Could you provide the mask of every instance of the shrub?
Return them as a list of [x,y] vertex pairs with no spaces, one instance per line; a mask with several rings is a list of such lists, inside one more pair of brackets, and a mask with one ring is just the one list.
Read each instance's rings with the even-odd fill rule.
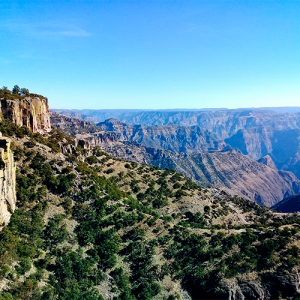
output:
[[90,156],[86,158],[87,161],[90,165],[95,163],[99,161],[98,160],[96,156]]
[[31,262],[30,258],[24,258],[24,259],[20,261],[18,266],[16,267],[15,268],[18,274],[21,275],[25,274],[25,273],[31,269]]
[[106,174],[110,174],[114,172],[114,169],[110,168],[105,171]]

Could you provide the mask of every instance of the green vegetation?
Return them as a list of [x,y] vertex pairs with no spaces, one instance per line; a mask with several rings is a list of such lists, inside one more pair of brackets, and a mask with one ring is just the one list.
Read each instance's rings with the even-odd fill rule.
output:
[[0,88],[0,98],[9,99],[20,99],[26,96],[30,95],[29,90],[26,88],[21,88],[17,85],[15,85],[12,90],[11,92],[7,87],[3,86],[4,87]]
[[[300,220],[296,215],[278,219],[270,210],[255,203],[221,193],[207,199],[209,193],[191,181],[171,170],[145,166],[115,159],[96,148],[89,152],[79,147],[75,149],[74,140],[55,129],[47,137],[31,133],[26,127],[18,127],[6,120],[0,123],[0,129],[5,135],[24,139],[15,141],[14,155],[18,165],[17,178],[17,189],[18,207],[12,216],[10,223],[0,232],[0,282],[5,283],[0,299],[43,299],[74,299],[103,300],[107,293],[111,299],[120,300],[181,299],[180,290],[174,287],[180,285],[196,299],[228,298],[228,290],[221,283],[221,279],[240,280],[241,276],[255,273],[261,276],[271,271],[277,273],[289,272],[300,263],[300,250],[294,242],[298,239]],[[294,292],[278,285],[275,290],[270,290],[273,297],[298,297]],[[237,215],[235,209],[243,212],[248,224],[234,222]],[[62,143],[73,147],[73,154],[60,154]],[[40,151],[40,144],[47,146]],[[173,288],[167,285],[172,282]]]

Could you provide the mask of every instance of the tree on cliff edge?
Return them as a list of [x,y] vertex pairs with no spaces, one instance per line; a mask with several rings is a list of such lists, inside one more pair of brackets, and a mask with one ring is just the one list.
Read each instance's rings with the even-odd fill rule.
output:
[[22,88],[21,91],[21,95],[25,95],[23,96],[29,95],[29,90],[26,88]]
[[20,92],[20,87],[17,85],[16,84],[13,88],[12,93],[14,94],[18,94],[19,96]]

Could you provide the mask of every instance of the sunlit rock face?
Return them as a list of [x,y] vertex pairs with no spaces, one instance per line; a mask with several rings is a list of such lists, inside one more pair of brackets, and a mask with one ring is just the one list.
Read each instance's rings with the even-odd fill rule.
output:
[[12,151],[10,148],[11,142],[10,138],[0,137],[0,227],[2,229],[4,225],[8,223],[13,212],[14,212],[16,205],[16,173],[15,175],[16,170]]
[[0,107],[1,119],[9,119],[14,123],[19,126],[26,126],[33,132],[45,133],[51,130],[50,115],[48,101],[48,99],[42,96],[35,95],[31,95],[20,99],[0,99]]

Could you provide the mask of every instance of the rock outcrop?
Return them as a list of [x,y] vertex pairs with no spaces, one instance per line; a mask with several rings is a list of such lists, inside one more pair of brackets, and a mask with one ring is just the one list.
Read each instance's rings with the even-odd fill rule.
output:
[[105,131],[113,131],[119,134],[121,140],[137,142],[147,147],[158,148],[179,152],[190,153],[196,153],[217,150],[221,150],[228,146],[225,142],[217,139],[216,135],[209,132],[197,126],[180,126],[172,124],[162,125],[164,126],[157,126],[129,125],[121,122],[120,120],[110,119],[96,125]]
[[259,163],[262,163],[267,166],[276,170],[277,170],[277,168],[274,162],[270,156],[268,155],[265,156],[258,160]]
[[0,108],[1,118],[8,119],[14,123],[19,126],[25,126],[29,128],[32,132],[36,132],[43,133],[51,131],[50,115],[48,101],[48,99],[42,96],[36,95],[30,94],[32,95],[17,99],[0,99]]
[[53,112],[51,112],[50,115],[51,124],[56,128],[61,130],[65,133],[75,136],[76,134],[89,133],[93,133],[99,131],[99,127],[92,123],[80,120],[77,118],[72,117],[63,115]]
[[9,222],[11,215],[14,211],[16,206],[16,195],[15,184],[16,186],[15,166],[14,162],[13,155],[10,148],[11,144],[10,138],[0,137],[0,195],[0,224],[1,228]]

